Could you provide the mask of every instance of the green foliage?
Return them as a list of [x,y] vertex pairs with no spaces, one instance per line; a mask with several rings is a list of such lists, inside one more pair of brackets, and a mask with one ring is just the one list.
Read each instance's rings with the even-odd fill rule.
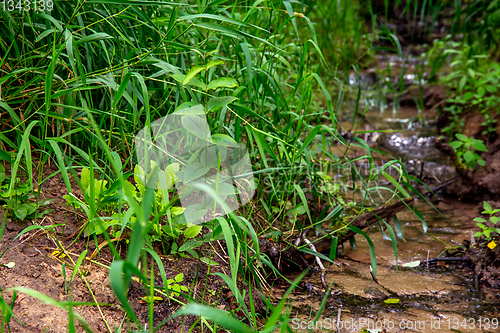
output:
[[[304,16],[296,14],[298,29],[303,34],[311,35],[312,39],[316,42],[321,50],[332,50],[324,54],[327,63],[333,68],[337,68],[342,71],[347,77],[349,69],[353,66],[365,67],[373,62],[373,56],[370,50],[374,37],[373,33],[368,35],[363,16],[367,17],[370,5],[367,1],[350,1],[346,0],[334,1],[316,1],[308,0],[300,2],[304,11]],[[328,69],[321,65],[321,59],[318,57],[316,61],[319,72],[327,76],[334,74]],[[315,26],[315,31],[310,31],[311,20]]]
[[474,151],[484,152],[488,151],[482,140],[479,140],[472,137],[468,137],[462,134],[458,133],[456,135],[457,140],[450,142],[450,146],[456,150],[457,156],[461,161],[469,170],[473,170],[476,166],[476,164],[483,166],[485,165],[485,161],[481,157],[481,156]]
[[167,289],[172,290],[171,297],[177,297],[179,296],[179,292],[184,291],[189,291],[189,290],[186,286],[178,284],[184,281],[184,275],[183,273],[179,273],[173,278],[175,279],[168,279],[167,282]]
[[42,218],[47,214],[53,210],[51,209],[47,209],[41,212],[37,211],[41,207],[46,206],[53,202],[53,200],[45,199],[38,200],[40,194],[35,191],[30,190],[29,183],[21,181],[21,177],[17,177],[13,188],[10,187],[10,179],[5,174],[5,169],[3,165],[0,165],[0,204],[4,207],[8,207],[14,213],[13,218],[18,219],[23,221],[27,219],[33,220],[38,218]]
[[[180,180],[174,176],[172,170],[178,170],[178,163],[173,163],[166,166],[168,190],[162,189],[154,190],[153,214],[150,219],[151,225],[148,236],[148,240],[174,244],[170,253],[188,252],[198,259],[198,255],[192,250],[203,243],[186,242],[179,250],[176,242],[173,242],[182,236],[186,239],[194,238],[201,232],[202,226],[186,223],[184,216],[184,207],[172,206],[175,199],[169,201],[168,194],[173,194],[175,182]],[[123,187],[115,185],[107,189],[107,181],[95,179],[88,168],[84,167],[79,178],[83,189],[84,197],[90,200],[94,199],[96,204],[95,208],[96,218],[88,223],[85,230],[86,235],[96,234],[100,236],[106,229],[117,238],[121,237],[124,229],[132,230],[137,220],[136,212],[130,209],[130,213],[121,213],[122,209],[127,211],[131,208],[125,203],[119,204],[124,191]],[[141,165],[136,165],[133,173],[134,184],[125,179],[124,184],[138,202],[142,202],[146,193],[145,183],[152,174],[146,175]],[[89,214],[90,201],[84,202],[71,194],[63,196],[69,204]],[[165,215],[172,217],[168,221],[158,220]],[[94,182],[94,194],[91,195],[91,182]],[[167,195],[166,200],[163,195]]]
[[483,135],[490,135],[495,132],[499,114],[497,106],[500,102],[500,91],[497,87],[500,83],[500,65],[486,54],[474,54],[472,46],[462,42],[452,42],[448,37],[444,40],[436,41],[433,47],[426,55],[428,61],[432,64],[431,79],[435,76],[437,70],[446,65],[448,59],[452,59],[449,72],[438,79],[440,83],[455,91],[455,95],[447,101],[451,105],[443,109],[449,112],[450,124],[441,131],[451,136],[460,132],[464,125],[463,116],[468,112],[474,112],[482,115],[486,120],[481,124],[484,126]]
[[[500,228],[493,227],[500,221],[500,217],[494,215],[500,211],[500,209],[492,209],[491,205],[485,201],[483,203],[484,210],[481,214],[489,214],[489,221],[484,218],[478,217],[473,220],[478,223],[477,224],[482,230],[475,233],[473,237],[478,237],[485,236],[486,240],[491,240],[492,236],[500,233]],[[484,225],[489,222],[490,225]]]
[[[152,331],[154,293],[168,297],[186,290],[180,286],[181,275],[169,282],[152,242],[164,246],[163,252],[182,256],[188,254],[210,265],[215,265],[211,252],[203,256],[195,251],[202,244],[220,239],[225,241],[230,263],[229,274],[218,273],[236,297],[239,317],[248,322],[244,324],[230,313],[195,305],[180,310],[177,315],[200,311],[202,325],[209,326],[207,319],[237,331],[256,331],[260,329],[254,305],[245,303],[246,291],[240,288],[242,276],[259,284],[262,277],[255,269],[266,266],[276,275],[280,274],[267,257],[260,253],[258,234],[275,229],[282,238],[294,237],[295,230],[313,227],[321,231],[322,223],[340,218],[342,205],[337,205],[334,211],[311,209],[328,191],[329,200],[343,203],[340,190],[331,184],[321,172],[319,157],[342,169],[353,162],[332,152],[339,144],[349,146],[339,134],[338,114],[344,102],[342,81],[324,82],[317,73],[323,71],[335,77],[337,67],[346,70],[369,55],[368,48],[373,37],[363,38],[364,24],[358,17],[365,6],[345,1],[321,2],[257,1],[251,6],[214,1],[183,1],[166,3],[123,1],[55,2],[53,11],[45,14],[32,12],[0,12],[0,41],[2,69],[2,99],[0,107],[10,117],[2,117],[0,157],[12,163],[10,151],[17,151],[10,183],[5,189],[12,195],[25,195],[17,170],[24,165],[28,178],[28,190],[33,191],[31,145],[40,152],[42,166],[50,157],[56,162],[67,189],[66,201],[86,214],[85,235],[102,235],[114,258],[109,270],[110,284],[127,316],[139,331],[143,326],[128,300],[127,292],[133,276],[149,289],[150,327]],[[199,225],[189,225],[174,193],[179,180],[173,174],[180,166],[174,162],[164,169],[167,185],[160,190],[145,186],[151,175],[134,164],[134,135],[144,127],[173,112],[183,116],[180,125],[199,138],[206,138],[210,130],[213,143],[228,147],[244,144],[248,148],[258,184],[255,200],[238,211]],[[365,201],[372,194],[387,191],[394,197],[407,195],[405,188],[411,189],[410,178],[402,168],[398,168],[399,177],[390,181],[392,187],[369,184],[383,174],[375,171],[371,148],[361,139],[354,144],[367,152],[358,158],[370,160],[370,175],[367,181],[352,167],[353,192],[360,188],[364,197],[359,213],[366,209]],[[286,298],[297,284],[297,279],[277,306],[266,302],[270,315],[263,328],[267,333],[281,327],[287,331]],[[69,312],[70,320],[82,319],[72,312],[73,302],[63,303],[23,289],[19,290]],[[198,164],[182,161],[190,165],[182,180],[188,182],[209,172]],[[162,289],[154,284],[154,264],[148,275],[147,258],[157,265],[163,282]],[[113,243],[127,237],[127,257],[121,257]],[[80,185],[83,200],[74,195],[68,174]],[[195,120],[191,115],[207,115],[208,127]],[[221,194],[208,188],[209,195],[219,202]],[[330,95],[331,89],[338,92],[335,106]],[[307,14],[312,14],[318,23],[313,23]],[[74,170],[81,167],[81,175],[77,176]],[[331,50],[325,59],[322,50]],[[201,237],[202,228],[209,230]],[[393,161],[383,167],[393,167]]]
[[462,116],[463,110],[461,106],[457,105],[451,105],[449,106],[444,108],[445,111],[449,112],[448,120],[450,121],[450,124],[442,129],[442,133],[448,134],[451,138],[452,137],[454,133],[460,133],[465,125],[465,124],[464,120]]

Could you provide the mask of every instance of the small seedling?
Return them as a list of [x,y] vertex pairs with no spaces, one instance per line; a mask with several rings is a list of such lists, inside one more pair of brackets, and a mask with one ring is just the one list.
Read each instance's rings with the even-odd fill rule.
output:
[[178,283],[183,282],[184,278],[184,273],[180,273],[176,275],[174,279],[168,279],[167,282],[167,288],[168,290],[172,290],[171,297],[177,297],[181,294],[178,293],[181,291],[189,291],[189,289],[185,286]]
[[[487,240],[491,240],[491,233],[500,233],[500,228],[490,227],[483,224],[488,222],[485,218],[478,217],[473,220],[478,223],[477,224],[482,230],[475,233],[473,237],[480,237],[484,235]],[[500,221],[500,217],[494,216],[496,213],[500,212],[500,209],[492,209],[491,205],[485,201],[483,203],[484,210],[482,214],[489,214],[489,222],[495,225]]]

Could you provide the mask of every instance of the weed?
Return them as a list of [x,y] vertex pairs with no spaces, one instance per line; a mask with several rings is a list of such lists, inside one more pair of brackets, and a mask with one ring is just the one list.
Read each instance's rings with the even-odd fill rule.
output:
[[[47,199],[37,200],[39,193],[30,190],[28,182],[23,182],[19,176],[14,183],[14,187],[10,189],[10,179],[5,176],[5,170],[2,164],[0,166],[0,202],[4,207],[8,207],[14,213],[13,218],[18,219],[23,221],[27,219],[33,220],[38,218],[42,218],[53,210],[51,209],[47,209],[41,212],[38,211],[39,208],[46,206],[53,202],[53,200]],[[4,185],[4,181],[7,181]]]
[[172,290],[171,297],[178,297],[180,291],[189,291],[189,290],[186,286],[182,285],[179,284],[184,281],[184,275],[183,273],[179,273],[173,278],[175,279],[168,279],[167,282],[167,289]]
[[461,161],[467,169],[472,170],[476,167],[476,164],[483,166],[485,165],[485,161],[474,150],[486,153],[487,149],[482,140],[479,140],[472,137],[468,137],[462,134],[458,133],[454,136],[456,136],[457,140],[450,142],[450,146],[456,150],[457,156]]
[[[55,2],[51,14],[0,12],[0,30],[2,54],[0,61],[2,70],[0,108],[8,117],[2,117],[0,158],[12,161],[10,151],[17,151],[8,188],[9,197],[18,196],[11,206],[15,208],[29,203],[23,196],[33,190],[32,146],[36,148],[41,167],[51,159],[57,166],[68,191],[67,203],[85,214],[86,220],[80,231],[98,241],[97,235],[104,238],[97,248],[108,247],[113,257],[109,270],[110,284],[127,318],[139,332],[147,330],[130,304],[127,292],[133,278],[148,289],[148,331],[159,330],[170,318],[153,328],[153,305],[157,293],[168,298],[173,295],[192,300],[180,284],[182,275],[169,282],[154,243],[173,244],[162,249],[164,253],[193,256],[213,267],[214,260],[195,251],[204,243],[223,238],[229,259],[228,273],[212,273],[225,282],[237,300],[239,319],[230,313],[198,304],[188,304],[174,315],[200,314],[199,326],[215,331],[221,326],[238,332],[290,330],[286,308],[287,298],[306,272],[296,279],[276,306],[265,300],[269,313],[263,325],[257,318],[253,298],[240,288],[242,276],[252,292],[252,280],[261,288],[267,281],[257,269],[266,266],[275,274],[280,274],[259,248],[259,235],[275,229],[286,242],[296,237],[295,231],[313,227],[320,231],[324,222],[339,218],[342,207],[336,206],[332,212],[309,209],[328,192],[340,202],[340,188],[301,185],[323,181],[318,166],[317,156],[330,159],[333,164],[353,163],[348,157],[339,158],[331,149],[339,144],[347,149],[348,145],[339,133],[338,115],[344,102],[343,82],[335,77],[333,86],[326,84],[317,72],[331,71],[321,50],[335,48],[331,55],[333,69],[342,62],[344,71],[370,53],[367,47],[373,39],[363,40],[364,24],[349,1],[307,4],[332,10],[339,19],[322,20],[321,36],[302,9],[305,3],[257,1],[252,6],[216,1],[183,1],[160,4],[151,2],[107,1],[81,2],[71,1]],[[210,174],[192,158],[145,168],[134,165],[134,153],[138,153],[136,134],[156,121],[177,112],[206,116],[207,126],[177,124],[206,139],[211,131],[213,141],[224,146],[244,144],[255,171],[249,171],[260,186],[256,188],[255,200],[249,200],[236,212],[225,203],[223,190],[202,184],[192,188],[205,192],[213,202],[221,202],[221,214],[191,225],[187,209],[179,206],[178,186]],[[370,169],[368,182],[352,167],[353,191],[363,188],[363,203],[358,207],[361,214],[371,192],[387,191],[392,197],[409,195],[404,187],[411,189],[408,174],[392,160],[376,172],[370,146],[360,139],[353,144],[367,153],[357,159],[369,159]],[[68,331],[75,332],[75,321],[90,331],[82,318],[73,312],[74,302],[60,302],[32,290],[16,286],[13,291],[22,292],[68,312]],[[26,194],[17,172],[24,156],[28,190]],[[78,277],[88,283],[78,269],[87,256],[82,251],[69,282]],[[392,188],[367,185],[379,176],[389,178]],[[161,187],[155,186],[153,169],[170,177]],[[80,187],[83,198],[76,196],[69,178],[71,174]],[[118,251],[115,243],[127,239],[126,256]],[[398,169],[397,180],[381,172],[387,168]],[[155,264],[164,285],[157,287],[154,281]],[[190,172],[173,177],[184,162]],[[321,93],[324,102],[316,107],[310,105]],[[18,216],[27,216],[32,207],[23,207]],[[336,103],[331,99],[330,88],[338,93]],[[2,304],[2,316],[6,319],[10,311]],[[61,253],[66,252],[61,243],[54,239]],[[45,227],[31,225],[22,232]],[[184,301],[176,298],[175,304],[186,305]],[[220,168],[224,161],[217,159],[216,167]],[[256,187],[248,182],[243,189]],[[325,298],[317,317],[327,303]],[[95,306],[100,306],[92,293]],[[168,152],[177,152],[178,145]],[[371,246],[372,261],[376,259]]]
[[[477,224],[482,230],[475,233],[473,237],[478,237],[485,236],[486,240],[491,240],[493,234],[500,234],[500,228],[493,227],[500,221],[500,217],[494,216],[496,213],[500,212],[500,209],[492,209],[491,205],[485,201],[483,203],[484,210],[481,214],[489,214],[489,221],[484,218],[480,217],[474,218],[474,220]],[[486,226],[485,223],[489,223],[494,226]]]

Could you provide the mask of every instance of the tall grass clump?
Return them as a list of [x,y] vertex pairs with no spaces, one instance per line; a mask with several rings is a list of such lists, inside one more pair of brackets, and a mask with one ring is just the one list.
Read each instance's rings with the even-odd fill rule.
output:
[[[345,204],[336,193],[329,198],[336,207],[332,214],[329,207],[320,209],[312,204],[324,199],[324,190],[314,184],[325,184],[324,162],[342,168],[353,167],[353,161],[333,153],[335,147],[348,145],[339,133],[337,114],[343,101],[341,92],[334,104],[327,87],[317,72],[319,63],[329,70],[360,55],[361,26],[345,1],[336,5],[320,4],[343,20],[320,28],[324,31],[332,28],[357,40],[353,47],[347,48],[348,39],[322,38],[298,3],[263,1],[250,2],[208,1],[71,1],[56,1],[51,11],[0,11],[1,111],[1,128],[0,157],[11,165],[13,178],[19,167],[41,186],[43,168],[49,161],[57,165],[67,189],[66,202],[86,216],[79,235],[91,237],[97,245],[102,236],[115,259],[109,267],[110,284],[127,316],[130,329],[156,331],[167,321],[154,328],[152,301],[147,324],[141,321],[128,302],[127,295],[132,279],[139,281],[153,297],[157,292],[169,299],[169,284],[157,249],[174,255],[182,252],[209,263],[211,258],[200,258],[196,248],[218,236],[225,241],[231,269],[228,274],[216,273],[230,288],[238,302],[241,322],[231,313],[203,305],[174,300],[179,305],[187,305],[175,315],[199,314],[202,327],[218,330],[207,319],[234,331],[270,331],[282,327],[287,331],[286,297],[276,306],[267,301],[268,321],[260,321],[252,301],[248,306],[237,282],[241,275],[261,286],[262,278],[259,267],[266,266],[274,275],[279,273],[268,258],[260,253],[258,237],[277,229],[284,240],[307,228],[321,229],[322,223],[339,214]],[[228,146],[241,143],[248,148],[256,180],[256,194],[251,203],[236,211],[195,227],[182,222],[179,200],[172,189],[155,190],[147,175],[135,165],[135,135],[155,121],[176,111],[206,114],[211,134]],[[352,174],[361,182],[365,199],[385,189],[394,197],[409,196],[399,183],[409,185],[410,177],[393,161],[377,172],[374,167],[371,149],[362,139],[356,139],[356,144],[367,152],[363,157],[370,161],[370,180],[375,180],[387,167],[400,170],[399,179],[388,178],[395,188],[372,186],[353,168]],[[85,326],[84,321],[73,313],[74,302],[58,302],[17,287],[18,292],[26,292],[68,312],[69,317]],[[310,107],[319,90],[326,103],[321,109]],[[118,253],[115,243],[129,239],[127,254],[123,256]],[[328,64],[323,51],[335,43],[336,51]],[[1,299],[2,317],[7,320],[12,312]],[[83,198],[75,196],[70,176],[80,187]],[[153,284],[155,271],[160,272],[163,288]],[[189,301],[202,302],[183,290],[177,290]],[[218,193],[205,189],[212,199],[218,199]],[[76,272],[85,254],[72,265]],[[342,92],[342,83],[336,79],[337,90]],[[74,323],[70,320],[68,331],[75,331]],[[201,234],[202,226],[212,233]],[[285,296],[298,285],[296,280]],[[341,22],[349,22],[349,28],[343,27]],[[189,159],[178,163],[190,164]],[[365,201],[358,208],[365,209]]]

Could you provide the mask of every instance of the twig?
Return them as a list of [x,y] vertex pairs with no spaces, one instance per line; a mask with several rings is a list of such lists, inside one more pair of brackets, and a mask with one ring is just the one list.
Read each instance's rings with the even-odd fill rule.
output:
[[429,266],[429,262],[430,250],[428,250],[426,263],[427,265],[427,271],[429,275],[430,273]]
[[[322,263],[320,258],[317,256],[315,256],[316,260],[317,263],[321,270],[321,281],[323,286],[325,290],[328,290],[328,288],[325,281],[325,269]],[[310,249],[316,252],[317,252],[315,247],[313,243],[312,243],[306,238],[304,238],[304,242],[310,247]]]

